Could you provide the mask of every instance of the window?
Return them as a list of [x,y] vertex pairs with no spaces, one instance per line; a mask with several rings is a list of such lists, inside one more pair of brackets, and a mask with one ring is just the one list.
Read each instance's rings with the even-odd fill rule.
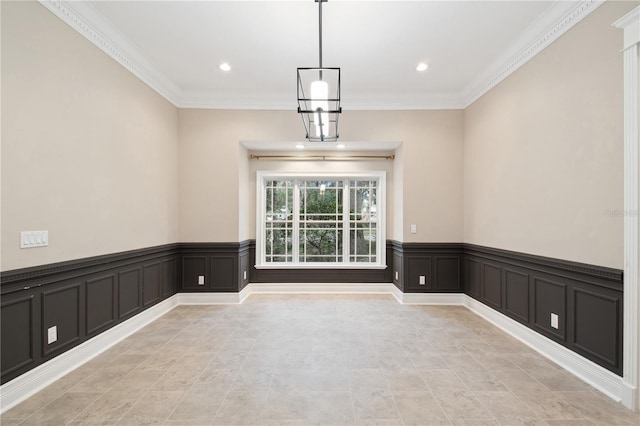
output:
[[310,175],[257,172],[257,267],[267,268],[308,267],[313,268],[326,267],[365,268],[386,267],[385,250],[385,172],[349,174],[318,174]]

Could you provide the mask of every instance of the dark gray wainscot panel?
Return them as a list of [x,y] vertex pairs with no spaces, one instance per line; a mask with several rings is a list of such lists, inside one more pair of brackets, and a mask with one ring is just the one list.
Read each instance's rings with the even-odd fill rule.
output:
[[[464,291],[470,296],[617,374],[622,375],[622,308],[623,292],[622,271],[614,269],[601,267],[466,244],[464,250]],[[557,324],[552,324],[551,315],[557,315]]]
[[[1,308],[2,331],[1,338],[2,384],[91,338],[166,298],[177,292],[177,244],[161,246],[17,270],[2,272],[0,283],[2,301]],[[57,341],[49,343],[48,330],[55,325],[57,332]]]
[[[463,245],[458,243],[403,243],[392,241],[391,245],[393,252],[393,283],[401,290],[406,293],[419,293],[436,292],[440,293],[451,292],[462,292],[461,270]],[[424,284],[421,284],[421,277],[424,277]]]
[[252,271],[251,272],[251,282],[254,283],[388,283],[392,282],[392,272],[393,252],[390,241],[387,242],[386,249],[386,257],[387,267],[383,269],[259,269],[255,268],[255,240],[252,240],[249,247]]
[[237,292],[241,290],[253,279],[251,264],[251,249],[252,241],[246,241],[239,243],[180,243],[181,278],[181,291],[186,292]]

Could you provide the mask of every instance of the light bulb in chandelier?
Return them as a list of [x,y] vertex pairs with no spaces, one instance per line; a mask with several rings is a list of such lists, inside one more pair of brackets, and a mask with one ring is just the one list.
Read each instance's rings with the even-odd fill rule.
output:
[[328,100],[328,83],[322,80],[318,80],[311,83],[310,91],[311,95],[311,108],[314,112],[314,123],[317,137],[326,136],[329,132],[329,116],[328,112],[329,107]]

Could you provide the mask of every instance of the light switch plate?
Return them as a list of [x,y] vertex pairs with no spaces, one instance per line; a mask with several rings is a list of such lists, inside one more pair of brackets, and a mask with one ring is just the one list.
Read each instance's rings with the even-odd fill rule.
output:
[[20,236],[20,248],[28,248],[43,247],[48,246],[48,231],[21,231]]

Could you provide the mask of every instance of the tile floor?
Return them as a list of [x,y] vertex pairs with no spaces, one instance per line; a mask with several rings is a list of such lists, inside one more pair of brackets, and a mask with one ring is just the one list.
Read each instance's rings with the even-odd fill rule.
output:
[[180,306],[6,413],[0,419],[1,425],[134,425],[153,424],[176,425],[340,425],[347,424],[394,425],[640,425],[640,415],[630,412],[461,306],[402,306],[389,295],[253,295],[240,306]]

